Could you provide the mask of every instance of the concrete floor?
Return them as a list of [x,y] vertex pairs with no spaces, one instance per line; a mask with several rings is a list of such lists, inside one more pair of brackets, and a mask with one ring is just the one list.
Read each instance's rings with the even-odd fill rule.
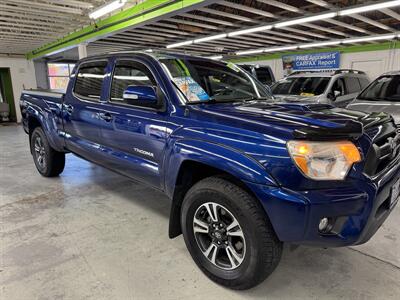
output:
[[293,251],[286,247],[280,266],[263,284],[249,291],[232,291],[221,287],[208,280],[196,267],[186,249],[182,237],[170,241],[167,235],[169,208],[169,201],[164,195],[71,155],[67,156],[66,169],[59,178],[49,179],[41,177],[35,169],[28,147],[28,139],[20,126],[0,127],[0,220],[1,224],[0,241],[0,299],[159,299],[312,299],[350,298],[355,299],[400,299],[400,210],[398,206],[385,224],[368,244],[354,248],[324,249],[301,247]]

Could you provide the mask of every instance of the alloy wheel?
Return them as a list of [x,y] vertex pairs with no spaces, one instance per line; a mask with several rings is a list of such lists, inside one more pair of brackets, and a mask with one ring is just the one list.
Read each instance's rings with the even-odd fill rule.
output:
[[37,162],[40,167],[40,168],[44,168],[46,163],[46,159],[45,156],[46,154],[44,145],[42,140],[40,136],[37,136],[34,143],[34,148],[36,159]]
[[242,263],[245,257],[246,245],[244,234],[242,228],[237,220],[231,212],[225,207],[219,204],[212,202],[208,202],[203,204],[196,210],[193,221],[193,230],[197,244],[203,254],[211,263],[219,268],[226,270],[232,270],[238,268]]

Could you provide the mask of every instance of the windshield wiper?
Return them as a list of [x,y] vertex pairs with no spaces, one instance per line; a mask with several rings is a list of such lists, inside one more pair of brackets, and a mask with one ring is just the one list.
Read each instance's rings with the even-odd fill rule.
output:
[[257,97],[259,98],[252,96],[254,97],[248,98],[244,98],[239,101],[242,102],[257,101],[259,101],[272,100],[272,98],[264,97]]

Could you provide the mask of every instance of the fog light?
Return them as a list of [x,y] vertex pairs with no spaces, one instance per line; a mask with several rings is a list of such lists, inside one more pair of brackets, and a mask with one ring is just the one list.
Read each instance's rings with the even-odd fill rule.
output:
[[325,217],[326,218],[323,218],[320,220],[319,227],[318,227],[320,232],[326,232],[327,229],[329,224],[329,219]]

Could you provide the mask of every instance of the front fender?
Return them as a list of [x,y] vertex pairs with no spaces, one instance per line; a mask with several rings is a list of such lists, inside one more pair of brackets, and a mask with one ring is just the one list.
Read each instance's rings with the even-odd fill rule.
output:
[[227,146],[198,140],[184,139],[179,139],[174,142],[167,152],[164,166],[169,175],[165,179],[165,190],[168,196],[172,197],[180,168],[183,162],[189,160],[204,164],[223,171],[231,175],[240,180],[266,185],[277,186],[276,182],[262,165],[252,158],[241,152]]

